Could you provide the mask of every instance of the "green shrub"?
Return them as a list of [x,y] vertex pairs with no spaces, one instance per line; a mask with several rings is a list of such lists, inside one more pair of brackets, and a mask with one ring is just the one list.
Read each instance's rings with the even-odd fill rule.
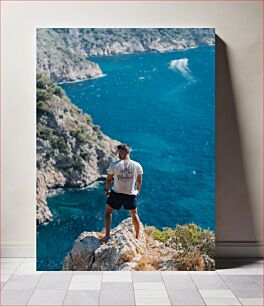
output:
[[76,54],[71,52],[70,50],[66,49],[65,48],[64,53],[66,53],[67,57],[71,59],[75,64],[77,64],[82,61],[83,61],[83,58],[80,56]]
[[103,139],[103,133],[100,129],[100,125],[93,125],[93,129],[95,133],[96,132],[98,139],[101,140]]
[[66,49],[64,48],[63,47],[56,44],[57,45],[55,45],[57,50],[65,51],[64,50]]
[[86,122],[89,123],[87,124],[92,123],[92,118],[89,114],[85,113],[83,113],[83,116],[86,118]]
[[53,149],[57,149],[62,153],[69,154],[70,152],[70,150],[64,138],[60,136],[56,135],[52,135],[51,139],[50,140],[51,145]]
[[86,131],[85,128],[81,127],[79,127],[75,129],[70,131],[71,135],[76,138],[79,142],[84,143],[88,143],[88,136]]
[[37,169],[40,169],[42,165],[41,161],[39,160],[38,159],[36,163]]
[[62,98],[65,94],[65,92],[61,87],[57,86],[54,91],[54,94]]
[[49,140],[53,132],[54,131],[50,128],[43,126],[37,125],[37,137],[42,139],[45,140]]
[[37,81],[37,88],[41,89],[45,89],[46,87],[47,85],[48,87],[49,81],[48,77],[39,72],[37,72],[37,77],[36,75]]
[[58,87],[55,83],[51,82],[47,76],[39,72],[37,74],[36,86],[37,84],[37,102],[41,100],[44,101],[51,98],[52,95],[56,95],[60,97],[62,97],[65,95],[65,91],[59,86]]
[[181,254],[177,258],[177,266],[178,270],[183,271],[201,271],[205,270],[204,259],[203,261],[202,255],[200,251],[193,251],[191,252],[185,252]]
[[73,168],[78,171],[80,171],[85,168],[85,165],[82,158],[79,156],[78,155],[74,164],[73,163]]
[[44,101],[41,100],[37,102],[37,114],[42,113],[47,114],[45,115],[51,114],[51,112],[48,106]]
[[93,129],[94,131],[99,132],[100,130],[100,126],[96,124],[94,126],[93,124]]
[[81,148],[80,156],[85,160],[89,160],[91,156],[92,153],[88,150],[87,149],[83,149]]
[[50,152],[48,152],[45,154],[45,158],[48,160],[49,160],[51,156]]
[[195,224],[194,223],[182,225],[177,224],[175,229],[171,228],[165,228],[161,231],[155,227],[151,227],[148,232],[153,238],[162,242],[167,246],[171,246],[179,250],[183,250],[185,252],[189,252],[195,250],[199,251],[202,254],[206,254],[212,258],[216,257],[215,256],[215,234],[211,230],[203,229]]
[[189,249],[194,246],[198,249],[203,253],[205,253],[211,257],[215,257],[215,234],[211,231],[202,228],[194,224],[188,224],[186,225],[177,225],[175,231],[175,241],[176,243],[180,243],[182,245],[183,249]]
[[166,242],[169,238],[175,237],[175,231],[171,228],[164,228],[164,230],[162,231],[158,230],[160,229],[155,228],[152,233],[153,238],[162,242]]
[[52,94],[48,91],[45,89],[43,89],[37,88],[37,102],[40,101],[44,101],[50,99]]

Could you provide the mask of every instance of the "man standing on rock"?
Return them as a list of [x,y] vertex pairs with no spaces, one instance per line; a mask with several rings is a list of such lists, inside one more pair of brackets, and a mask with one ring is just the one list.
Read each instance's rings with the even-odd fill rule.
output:
[[[117,148],[120,160],[112,162],[107,170],[107,175],[105,189],[105,194],[107,198],[105,216],[105,227],[106,231],[105,236],[100,240],[103,242],[107,242],[110,237],[110,228],[111,224],[112,214],[114,210],[119,210],[122,206],[130,212],[135,230],[137,240],[139,236],[140,222],[139,217],[137,213],[137,197],[139,193],[142,183],[142,178],[143,170],[141,165],[137,162],[130,159],[130,146],[127,144],[119,144]],[[114,185],[110,193],[110,187],[113,177],[114,179]]]

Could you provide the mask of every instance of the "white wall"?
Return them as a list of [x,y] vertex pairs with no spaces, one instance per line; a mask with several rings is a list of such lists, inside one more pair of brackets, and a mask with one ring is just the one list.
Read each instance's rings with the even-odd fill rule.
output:
[[35,180],[36,176],[35,161],[36,156],[35,133],[35,72],[36,52],[35,31],[36,27],[215,27],[217,36],[216,91],[216,218],[217,229],[218,255],[246,255],[255,256],[260,255],[262,236],[262,124],[262,16],[262,1],[184,1],[136,2],[42,1],[5,1],[1,3],[2,11],[1,44],[1,160],[1,241],[2,245],[1,256],[35,256],[35,240],[36,236],[35,217]]

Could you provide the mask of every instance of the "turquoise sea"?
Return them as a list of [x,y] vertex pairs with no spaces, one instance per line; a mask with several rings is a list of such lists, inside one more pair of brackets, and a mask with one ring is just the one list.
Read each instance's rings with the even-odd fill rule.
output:
[[[139,197],[139,215],[142,222],[159,228],[166,227],[174,227],[177,223],[182,224],[192,222],[215,231],[215,46],[200,46],[189,50],[164,53],[141,53],[88,58],[99,64],[105,75],[99,78],[77,82],[59,84],[65,91],[73,103],[91,115],[95,124],[99,124],[103,132],[109,136],[131,145],[132,149],[131,158],[139,162],[144,170],[143,183]],[[104,183],[97,182],[90,187],[82,190],[63,190],[48,199],[48,204],[54,216],[54,220],[47,225],[37,226],[37,270],[61,270],[63,260],[75,240],[82,231],[101,231],[104,226],[103,220],[105,200],[104,191]],[[117,225],[121,220],[129,216],[126,211],[122,210],[113,214],[113,226]]]

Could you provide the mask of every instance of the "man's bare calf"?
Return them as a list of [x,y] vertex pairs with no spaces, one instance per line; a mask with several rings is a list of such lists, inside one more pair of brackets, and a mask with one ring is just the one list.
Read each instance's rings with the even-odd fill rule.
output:
[[112,218],[112,214],[114,210],[114,209],[107,204],[106,203],[105,218],[105,229],[106,231],[105,236],[100,239],[101,242],[107,242],[109,240],[110,236],[110,230]]
[[139,217],[137,213],[137,209],[133,209],[135,210],[129,210],[130,216],[131,214],[133,224],[135,229],[136,235],[136,239],[140,238],[139,237],[140,225],[140,221]]
[[[112,218],[112,214],[114,210],[114,209],[107,204],[106,203],[105,220],[105,227],[106,233],[105,231],[105,236],[100,239],[101,242],[107,242],[110,238],[110,230]],[[139,238],[140,226],[140,221],[139,217],[137,213],[137,209],[133,209],[135,210],[129,210],[130,216],[131,214],[133,224],[135,229],[135,238],[137,239]]]

